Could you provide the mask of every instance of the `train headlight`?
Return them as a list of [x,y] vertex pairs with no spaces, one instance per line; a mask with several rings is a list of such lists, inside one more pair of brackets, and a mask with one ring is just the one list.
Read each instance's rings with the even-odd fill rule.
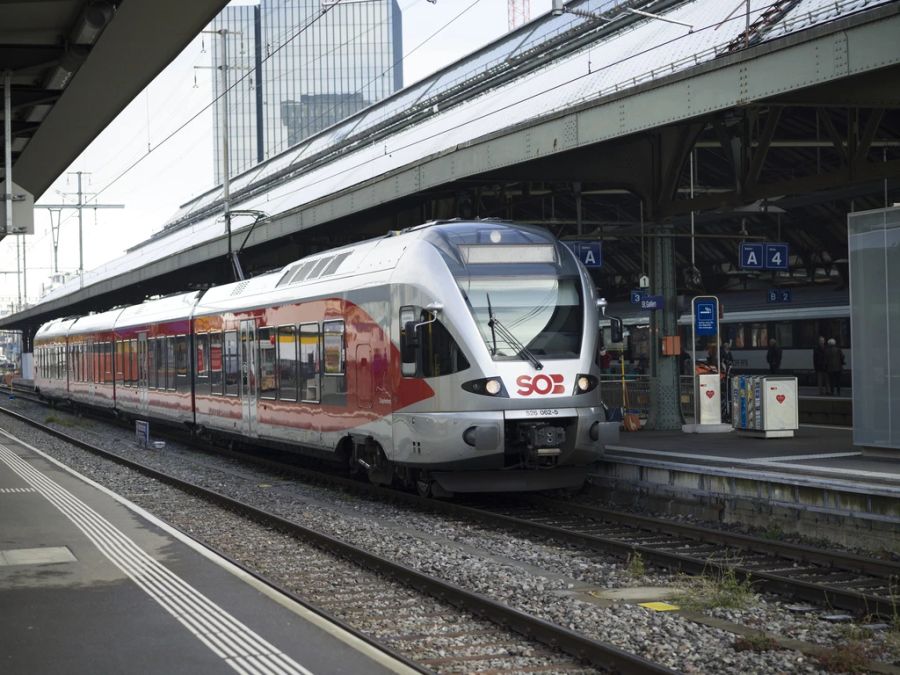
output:
[[472,393],[489,396],[508,398],[508,394],[500,378],[495,377],[493,378],[485,378],[466,382],[461,385],[463,389]]
[[574,394],[577,395],[586,393],[591,391],[597,387],[598,381],[596,377],[584,374],[581,374],[576,377],[576,382]]

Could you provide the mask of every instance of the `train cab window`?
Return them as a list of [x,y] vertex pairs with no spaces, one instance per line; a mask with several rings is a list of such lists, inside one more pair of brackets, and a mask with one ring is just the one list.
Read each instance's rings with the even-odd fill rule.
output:
[[408,327],[416,322],[417,316],[416,309],[411,306],[403,306],[400,310],[400,336],[401,368],[402,376],[409,377],[415,376],[417,369],[417,350],[415,342],[407,332]]
[[222,373],[224,360],[223,355],[223,337],[221,332],[209,333],[209,372],[210,392],[215,395],[223,395],[223,380]]
[[275,335],[272,328],[259,328],[257,333],[259,360],[259,394],[261,399],[275,399],[277,394],[276,371],[276,354]]
[[344,320],[323,322],[323,371],[321,399],[323,403],[335,405],[344,405],[346,401],[345,344]]
[[239,372],[240,370],[237,331],[226,331],[224,335],[224,370],[225,392],[225,396],[238,396],[239,392]]
[[319,340],[319,329],[317,323],[300,325],[300,382],[301,400],[305,402],[319,402],[320,397],[319,379],[320,375]]
[[[439,319],[420,327],[421,363],[421,371],[423,377],[436,377],[451,374],[469,368],[470,364],[454,339]],[[421,321],[430,321],[430,313],[423,311]]]
[[179,335],[174,338],[174,357],[175,387],[176,391],[184,393],[190,391],[190,383],[188,379],[188,337],[185,335]]
[[277,362],[278,396],[279,400],[292,401],[297,401],[297,348],[295,336],[295,330],[293,326],[282,326],[277,329]]

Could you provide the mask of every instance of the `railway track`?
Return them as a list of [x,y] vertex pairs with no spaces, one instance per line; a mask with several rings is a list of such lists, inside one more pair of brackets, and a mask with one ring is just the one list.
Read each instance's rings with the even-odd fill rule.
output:
[[853,612],[892,621],[900,610],[900,563],[750,536],[540,497],[527,497],[516,502],[471,504],[472,514],[496,523],[600,551],[612,551],[624,556],[638,552],[646,562],[691,574],[720,574],[731,569],[739,578],[749,579],[755,589]]
[[638,552],[647,563],[691,574],[721,574],[730,569],[741,579],[749,579],[755,589],[833,608],[892,621],[900,611],[900,562],[872,558],[675,522],[586,505],[534,496],[447,502],[433,500],[373,486],[348,478],[308,469],[278,461],[265,460],[248,453],[229,451],[233,456],[305,478],[338,485],[355,492],[463,518],[479,520],[493,525],[567,542],[580,547],[625,557]]
[[[1,412],[64,441],[217,506],[250,519],[263,526],[298,539],[351,563],[345,567],[335,564],[334,558],[309,558],[302,587],[310,589],[307,597],[299,597],[251,570],[246,570],[294,599],[424,673],[460,668],[460,664],[488,664],[491,672],[547,672],[578,673],[587,671],[585,664],[606,672],[646,674],[674,673],[670,669],[591,638],[370,552],[269,512],[98,447],[2,407]],[[373,633],[387,634],[390,647],[372,637]],[[392,587],[377,575],[391,579]],[[360,566],[372,574],[360,573]]]

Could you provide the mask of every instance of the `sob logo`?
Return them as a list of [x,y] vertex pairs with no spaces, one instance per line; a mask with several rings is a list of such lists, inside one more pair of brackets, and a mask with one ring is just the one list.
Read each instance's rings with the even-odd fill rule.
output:
[[552,394],[564,394],[565,390],[563,385],[564,377],[562,374],[539,374],[533,377],[526,375],[519,376],[516,380],[518,387],[517,394],[524,396],[529,396],[533,394],[543,395]]

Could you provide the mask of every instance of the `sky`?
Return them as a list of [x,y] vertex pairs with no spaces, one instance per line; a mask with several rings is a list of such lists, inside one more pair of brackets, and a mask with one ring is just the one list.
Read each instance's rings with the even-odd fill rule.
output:
[[[77,182],[74,172],[82,172],[82,189],[95,204],[124,205],[122,209],[83,209],[84,267],[87,271],[119,256],[127,249],[161,228],[182,204],[213,187],[213,137],[211,104],[210,35],[200,35],[124,110],[52,185],[36,204],[76,203]],[[507,0],[398,0],[403,19],[404,87],[409,85],[504,35],[508,30]],[[53,262],[50,210],[35,208],[35,234],[17,239],[25,242],[28,304],[36,303],[50,280]],[[78,268],[78,222],[76,210],[68,209],[52,216],[60,221],[58,249],[59,272],[74,273]],[[0,274],[0,311],[7,311],[18,299],[17,277],[12,274]],[[0,244],[0,271],[17,271],[16,237],[6,237]],[[550,11],[551,0],[530,0],[532,19]],[[240,0],[231,4],[256,4],[249,0]]]

